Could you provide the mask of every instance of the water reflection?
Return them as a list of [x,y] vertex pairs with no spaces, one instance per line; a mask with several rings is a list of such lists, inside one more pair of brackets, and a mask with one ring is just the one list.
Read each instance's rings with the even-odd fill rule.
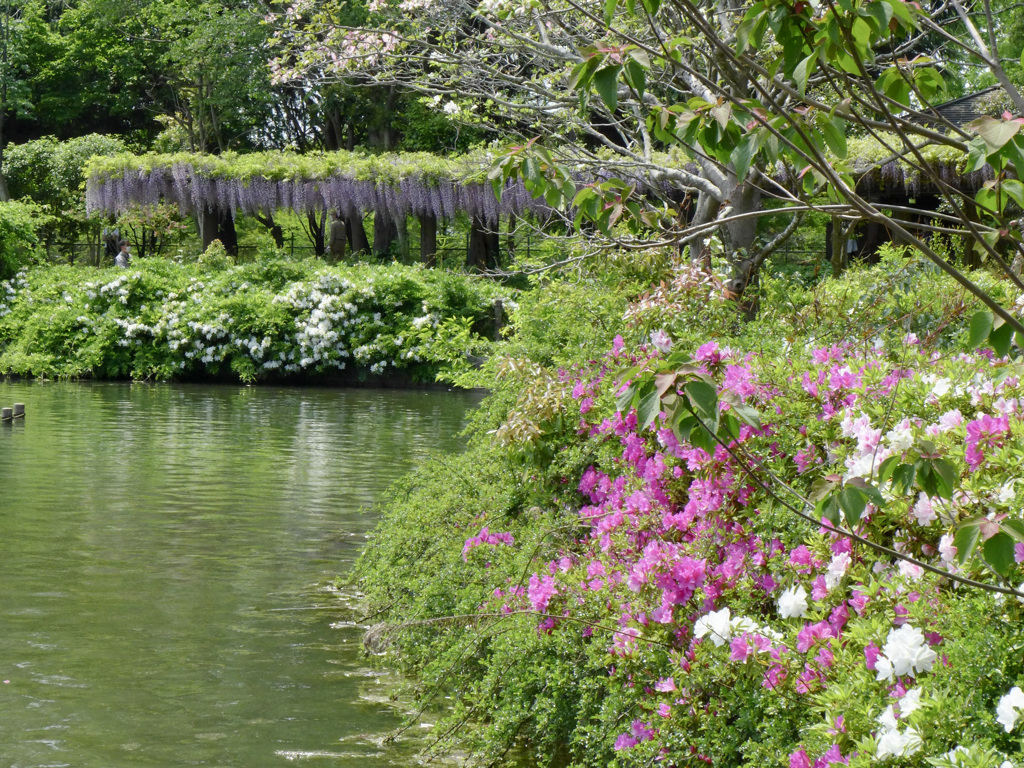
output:
[[380,747],[379,736],[398,721],[374,690],[386,686],[359,661],[359,628],[330,629],[330,623],[346,619],[333,596],[317,592],[319,583],[349,567],[373,521],[360,511],[394,478],[432,450],[457,450],[456,433],[473,398],[464,394],[261,388],[0,383],[0,403],[26,402],[27,419],[0,428],[0,680],[0,734],[0,764],[22,768],[62,765],[90,768],[130,766],[280,766],[307,759],[319,767],[408,765],[408,749]]

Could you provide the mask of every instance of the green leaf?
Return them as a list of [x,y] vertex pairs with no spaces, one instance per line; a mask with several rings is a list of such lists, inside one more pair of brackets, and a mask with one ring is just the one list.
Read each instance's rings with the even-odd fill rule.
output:
[[871,29],[867,21],[861,17],[856,17],[850,31],[861,59],[869,61],[872,56],[870,51]]
[[748,405],[740,403],[730,404],[730,412],[734,413],[738,418],[749,426],[759,429],[761,425],[759,412],[754,408]]
[[1000,153],[1003,158],[1012,164],[1019,177],[1024,176],[1024,151],[1021,143],[1024,138],[1019,132],[1012,140],[1004,145]]
[[806,93],[807,82],[810,75],[814,70],[817,58],[817,53],[812,53],[797,64],[793,71],[793,80],[802,96]]
[[915,7],[911,6],[909,2],[903,2],[903,0],[891,0],[890,4],[894,16],[908,28],[916,26],[914,17],[914,13],[918,12],[919,6]]
[[808,499],[813,502],[818,502],[830,495],[837,485],[837,482],[824,477],[820,477],[815,479],[811,486],[810,491],[808,495]]
[[612,19],[618,4],[618,0],[605,0],[604,9],[604,22],[606,26],[610,25]]
[[817,508],[818,514],[826,519],[834,526],[840,526],[840,507],[836,494],[834,494],[818,503]]
[[841,490],[839,494],[839,504],[850,527],[855,527],[861,518],[866,507],[866,498],[863,492],[859,489],[848,485]]
[[646,85],[646,71],[644,67],[636,61],[631,59],[625,66],[625,74],[627,82],[637,93],[640,98],[644,96]]
[[841,160],[846,158],[847,154],[847,142],[845,132],[845,120],[839,117],[832,117],[820,112],[817,122],[820,129],[829,148],[837,158]]
[[968,123],[967,127],[972,129],[984,140],[990,151],[998,151],[1019,132],[1021,125],[1015,121],[1008,121],[988,116],[984,116]]
[[980,537],[980,529],[977,524],[964,526],[958,529],[954,537],[954,545],[957,550],[957,561],[962,565],[970,558],[978,544]]
[[697,420],[694,416],[678,411],[680,418],[674,423],[670,424],[677,439],[680,443],[689,442],[691,433],[699,426]]
[[879,509],[883,509],[886,504],[885,500],[879,489],[869,483],[861,478],[852,478],[848,484],[858,489],[865,496],[867,500]]
[[914,78],[915,84],[920,91],[925,100],[931,102],[937,97],[944,94],[946,89],[946,84],[939,71],[932,67],[919,67],[914,70]]
[[[1024,183],[1016,179],[1004,179],[1001,183],[1001,187],[1004,192],[1022,208],[1024,208]],[[1005,146],[1013,146],[1012,142]]]
[[971,318],[968,345],[968,349],[977,349],[989,336],[993,328],[994,318],[992,311],[980,310]]
[[990,345],[999,357],[1005,357],[1009,352],[1013,339],[1013,329],[1009,324],[1005,322],[994,328],[989,335],[988,340]]
[[654,422],[661,410],[661,400],[656,388],[642,397],[639,402],[637,409],[637,418],[640,429],[646,429]]
[[758,139],[760,132],[756,130],[749,132],[744,136],[730,155],[730,159],[733,165],[738,179],[744,179],[752,164],[753,158],[757,151],[759,143]]
[[952,499],[953,493],[957,486],[957,482],[959,478],[956,469],[952,463],[944,459],[939,458],[931,460],[932,469],[936,480],[936,487],[939,497],[947,499]]
[[[751,6],[738,26],[736,34],[736,49],[737,53],[743,53],[752,41],[756,49],[760,44],[760,39],[751,40],[756,25],[766,20],[764,12],[765,6],[764,0],[760,0]],[[762,26],[762,36],[763,34],[763,24]]]
[[1000,532],[983,542],[983,555],[986,562],[1001,575],[1005,576],[1014,564],[1014,539],[1005,532]]
[[634,382],[622,393],[616,397],[616,409],[624,416],[629,412],[638,393],[639,389],[638,383]]
[[928,496],[933,497],[939,496],[938,482],[937,477],[933,471],[931,462],[923,459],[915,462],[917,477],[917,482],[920,487]]
[[889,30],[889,22],[893,15],[893,10],[891,5],[886,2],[877,1],[869,4],[865,9],[874,21],[876,25],[876,33],[880,35],[887,35]]
[[717,406],[718,400],[717,393],[714,387],[701,380],[691,380],[684,385],[684,390],[690,401],[693,408],[707,421],[711,421],[717,418],[718,410]]
[[915,467],[911,464],[906,463],[898,465],[893,471],[892,476],[892,484],[894,490],[904,496],[913,487],[915,474]]
[[974,172],[980,170],[986,165],[988,152],[987,145],[981,137],[976,137],[969,142],[968,146],[969,150],[967,163],[965,167],[965,172]]
[[900,458],[899,456],[890,456],[883,461],[878,470],[878,482],[883,484],[888,481],[899,462]]
[[[983,187],[976,193],[975,202],[981,208],[984,213],[991,215],[999,215],[1005,205],[1005,199],[998,195],[994,189],[990,187]],[[993,249],[1000,238],[998,232],[985,232],[982,237]]]
[[694,446],[703,449],[709,454],[713,454],[717,444],[712,433],[702,425],[698,424],[691,432],[689,438],[689,442]]
[[1004,530],[1015,539],[1021,542],[1024,542],[1024,521],[1020,520],[1003,520],[1000,524],[1001,529]]
[[622,65],[614,65],[612,66],[607,66],[594,73],[593,80],[594,86],[610,111],[614,113],[616,111],[618,102],[618,80],[619,74],[622,69]]

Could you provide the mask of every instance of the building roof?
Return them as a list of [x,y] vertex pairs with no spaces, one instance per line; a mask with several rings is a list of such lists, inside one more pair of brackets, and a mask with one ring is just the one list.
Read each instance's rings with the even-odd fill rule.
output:
[[1008,98],[1000,85],[993,85],[988,88],[934,106],[927,111],[935,115],[934,121],[928,120],[944,126],[948,122],[961,129],[973,120],[985,115],[996,115],[1001,113]]

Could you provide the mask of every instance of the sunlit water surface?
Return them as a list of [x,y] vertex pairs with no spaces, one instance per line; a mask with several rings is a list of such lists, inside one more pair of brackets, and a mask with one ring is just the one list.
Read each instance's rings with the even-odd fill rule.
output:
[[324,591],[326,581],[349,570],[375,520],[367,510],[388,484],[431,452],[460,450],[459,432],[473,397],[460,393],[108,384],[0,383],[0,407],[25,402],[26,421],[0,425],[0,767],[114,768],[200,766],[247,768],[302,765],[331,768],[406,766],[416,746],[409,738],[391,746],[381,739],[401,721],[387,701],[390,680],[359,657],[360,633],[345,596]]

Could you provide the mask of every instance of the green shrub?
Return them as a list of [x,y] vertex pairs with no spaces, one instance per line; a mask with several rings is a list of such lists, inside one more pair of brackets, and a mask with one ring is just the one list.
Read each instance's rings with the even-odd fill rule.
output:
[[0,279],[9,279],[21,268],[31,263],[36,255],[39,243],[37,229],[49,219],[39,211],[37,206],[30,203],[12,201],[0,204]]
[[283,377],[313,378],[346,370],[357,376],[396,374],[430,382],[440,370],[463,365],[466,350],[490,342],[470,330],[475,324],[489,329],[494,299],[506,291],[483,280],[402,266],[328,266],[314,260],[297,261],[263,258],[251,264],[230,267],[227,257],[212,248],[197,264],[179,264],[159,259],[139,259],[127,270],[53,266],[35,268],[14,281],[0,284],[0,374],[58,377],[144,378],[225,377],[248,381]]

